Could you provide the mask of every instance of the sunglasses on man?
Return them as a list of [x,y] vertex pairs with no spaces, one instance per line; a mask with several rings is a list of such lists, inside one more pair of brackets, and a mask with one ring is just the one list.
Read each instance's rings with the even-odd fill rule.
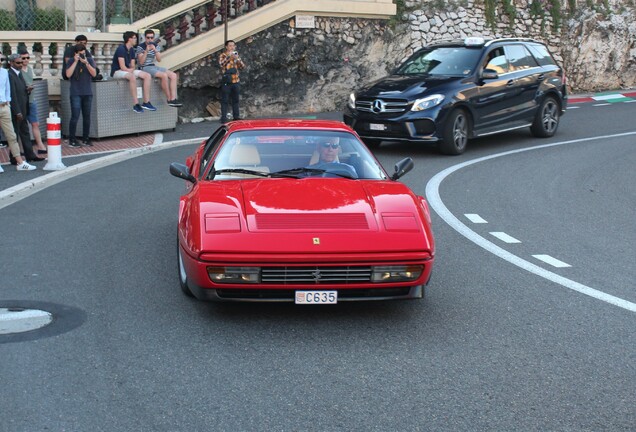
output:
[[340,146],[340,144],[336,143],[321,143],[322,147],[327,148],[331,147],[333,149],[338,149]]

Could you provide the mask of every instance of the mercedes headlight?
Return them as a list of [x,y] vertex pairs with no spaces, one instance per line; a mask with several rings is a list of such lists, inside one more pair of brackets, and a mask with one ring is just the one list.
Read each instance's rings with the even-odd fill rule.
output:
[[355,93],[351,93],[349,97],[348,104],[349,108],[354,109],[355,109],[355,105],[356,99]]
[[411,111],[422,111],[436,106],[440,104],[444,100],[444,96],[440,94],[434,94],[421,99],[417,99],[412,106]]

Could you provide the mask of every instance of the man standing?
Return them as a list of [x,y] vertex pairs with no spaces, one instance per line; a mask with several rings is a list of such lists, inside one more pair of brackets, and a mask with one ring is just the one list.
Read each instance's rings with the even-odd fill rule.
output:
[[[28,171],[37,169],[34,165],[29,164],[23,160],[20,153],[20,149],[14,129],[12,121],[12,117],[10,105],[12,98],[11,99],[10,81],[8,72],[5,68],[0,68],[0,126],[7,140],[11,154],[11,158],[16,162],[16,169],[19,171]],[[0,172],[4,172],[3,171],[0,165]]]
[[240,84],[239,69],[245,68],[245,64],[240,58],[236,49],[236,43],[232,40],[228,40],[225,44],[225,50],[219,57],[219,64],[222,72],[221,93],[221,123],[226,123],[228,119],[229,104],[231,103],[233,116],[233,120],[240,120],[239,105]]
[[75,36],[75,44],[69,45],[65,50],[63,55],[62,74],[62,78],[67,81],[68,79],[66,72],[66,68],[69,61],[74,57],[75,53],[76,45],[82,43],[86,48],[86,58],[92,58],[92,54],[88,45],[88,40],[86,36],[82,34]]
[[22,71],[21,71],[27,85],[27,89],[29,92],[29,113],[27,118],[35,144],[37,148],[37,155],[43,155],[48,153],[42,141],[40,130],[38,115],[37,104],[34,98],[33,90],[34,74],[33,69],[29,66],[30,56],[27,51],[20,52],[22,63]]
[[[137,34],[131,31],[126,31],[123,36],[124,43],[117,48],[112,60],[111,71],[111,76],[116,79],[127,79],[129,82],[129,87],[133,102],[133,111],[137,113],[143,113],[143,110],[156,111],[156,109],[150,102],[150,86],[152,77],[149,73],[136,69],[136,53],[134,47],[137,42]],[[142,79],[143,83],[143,104],[138,104],[136,78]]]
[[91,121],[91,111],[93,95],[92,92],[92,79],[97,74],[96,67],[93,58],[88,56],[85,44],[79,43],[75,47],[75,55],[67,62],[66,73],[67,77],[70,81],[70,92],[71,118],[69,124],[69,145],[73,147],[80,147],[75,135],[80,113],[80,111],[83,119],[83,135],[82,144],[88,146],[92,146],[89,137]]
[[145,41],[139,44],[136,49],[137,58],[142,70],[148,73],[154,78],[160,79],[162,89],[167,98],[167,105],[174,107],[179,107],[184,105],[177,100],[177,74],[163,67],[155,64],[161,61],[160,47],[155,40],[155,32],[151,29],[147,29],[144,33]]
[[29,92],[25,81],[21,71],[22,67],[22,62],[20,54],[14,53],[9,56],[10,68],[8,71],[11,91],[11,110],[14,129],[20,139],[27,161],[42,161],[46,159],[38,157],[33,151],[29,129],[27,119],[29,107]]

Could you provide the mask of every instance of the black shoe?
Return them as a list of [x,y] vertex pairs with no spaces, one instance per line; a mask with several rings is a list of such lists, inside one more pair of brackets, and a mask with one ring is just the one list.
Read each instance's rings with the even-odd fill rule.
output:
[[35,158],[27,158],[27,161],[30,162],[39,162],[44,161],[47,159],[39,157],[36,156]]
[[180,107],[184,105],[179,101],[176,99],[172,100],[167,101],[167,104],[172,107]]
[[47,154],[47,150],[38,150],[37,153],[38,155],[42,155],[42,154],[46,155]]
[[83,139],[81,144],[84,146],[88,146],[92,147],[93,145],[91,141],[89,140],[91,139]]
[[69,146],[77,148],[81,147],[81,145],[74,139],[70,139],[68,143]]

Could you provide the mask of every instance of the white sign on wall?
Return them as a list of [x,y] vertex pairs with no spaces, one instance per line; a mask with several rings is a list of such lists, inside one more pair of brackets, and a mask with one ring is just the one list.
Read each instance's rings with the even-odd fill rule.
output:
[[305,15],[296,15],[296,28],[315,28],[315,16]]

